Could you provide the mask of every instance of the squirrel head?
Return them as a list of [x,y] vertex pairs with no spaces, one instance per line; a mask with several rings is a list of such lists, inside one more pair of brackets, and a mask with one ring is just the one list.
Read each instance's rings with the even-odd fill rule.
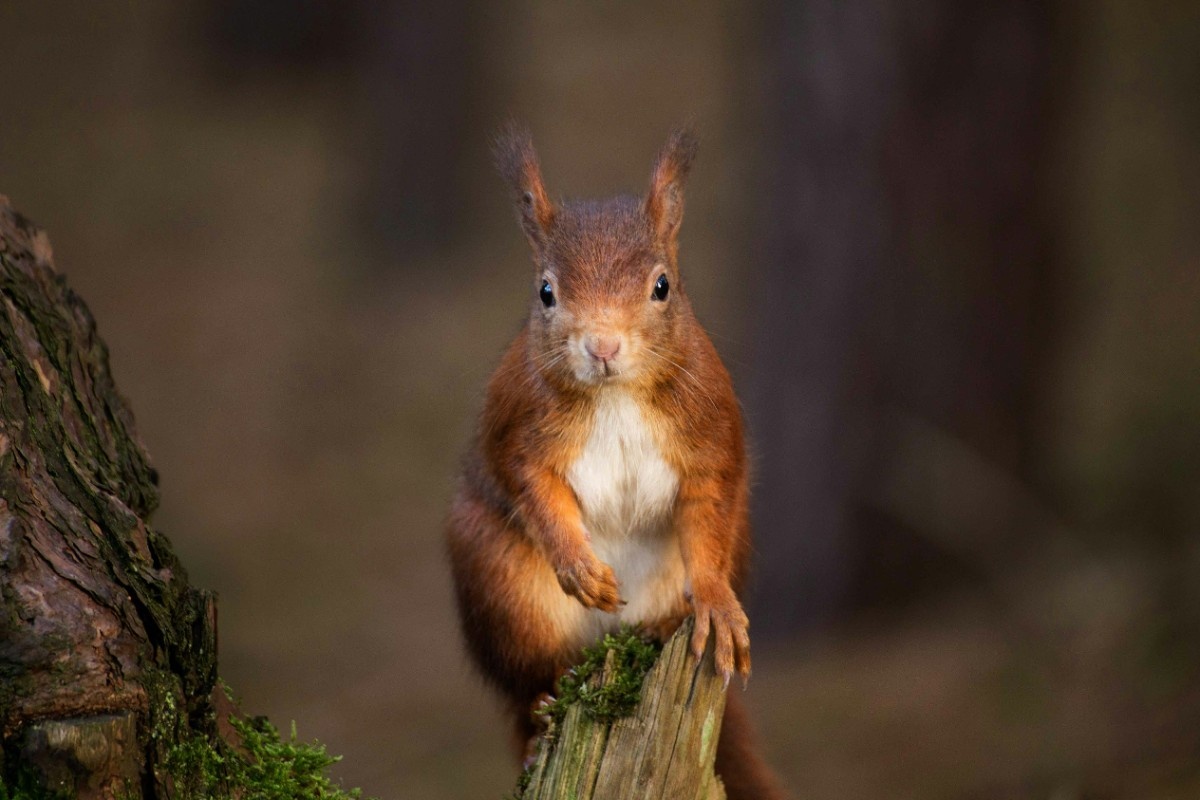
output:
[[519,220],[532,248],[535,272],[532,284],[529,328],[532,362],[552,386],[596,387],[610,383],[652,383],[679,368],[682,340],[692,316],[677,268],[677,239],[682,220],[684,183],[696,151],[696,139],[686,128],[673,131],[653,167],[649,188],[643,197],[621,196],[600,200],[554,202],[545,190],[538,159],[528,131],[512,124],[497,138],[494,150],[499,169],[512,189]]

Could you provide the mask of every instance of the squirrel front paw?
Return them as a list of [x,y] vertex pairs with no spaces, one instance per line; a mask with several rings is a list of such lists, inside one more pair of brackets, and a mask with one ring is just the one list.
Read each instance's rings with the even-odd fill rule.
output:
[[691,651],[698,660],[702,657],[711,630],[715,641],[714,650],[715,667],[727,686],[735,668],[745,686],[751,671],[748,630],[749,620],[732,590],[726,590],[710,594],[693,596],[692,602],[695,619],[695,625],[691,642]]
[[620,598],[617,581],[612,568],[595,557],[589,551],[576,557],[564,560],[554,568],[558,582],[565,593],[574,597],[586,607],[599,609],[606,612],[616,612],[623,603]]

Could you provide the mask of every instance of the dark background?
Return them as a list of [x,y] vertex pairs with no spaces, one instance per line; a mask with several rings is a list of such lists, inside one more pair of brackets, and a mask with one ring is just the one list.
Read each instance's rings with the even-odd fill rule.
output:
[[0,192],[51,233],[59,267],[92,306],[163,482],[162,527],[199,583],[220,591],[221,670],[247,707],[343,753],[342,778],[380,797],[500,797],[514,778],[498,713],[464,661],[457,634],[439,527],[485,379],[523,315],[530,286],[526,248],[488,158],[488,137],[510,113],[533,128],[551,193],[580,196],[643,189],[653,155],[674,123],[694,119],[704,144],[689,190],[681,259],[695,305],[736,379],[754,437],[757,565],[751,606],[756,668],[749,692],[770,757],[800,797],[1180,797],[1200,795],[1200,56],[1200,6],[1193,3],[723,2],[614,2],[592,9],[538,0],[412,4],[365,0],[137,0],[104,4],[43,0],[0,5]]

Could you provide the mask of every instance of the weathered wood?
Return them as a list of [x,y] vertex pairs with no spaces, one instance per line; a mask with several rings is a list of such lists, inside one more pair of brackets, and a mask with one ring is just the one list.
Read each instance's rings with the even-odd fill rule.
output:
[[109,796],[125,792],[127,787],[138,786],[144,765],[144,758],[137,740],[137,716],[131,712],[86,718],[73,718],[65,720],[47,720],[31,723],[23,729],[19,749],[27,764],[36,769],[48,786],[75,789],[77,794],[88,796]]
[[0,197],[0,739],[4,779],[11,780],[17,771],[34,774],[43,785],[84,797],[110,797],[120,790],[132,797],[165,795],[160,765],[167,748],[180,736],[215,731],[211,700],[216,665],[213,597],[191,587],[168,542],[147,523],[158,502],[155,472],[134,430],[132,414],[113,383],[106,350],[87,307],[54,269],[48,239]]
[[[690,620],[669,641],[643,683],[640,702],[633,714],[610,723],[590,719],[582,703],[572,704],[559,725],[552,723],[541,743],[526,787],[520,796],[523,800],[622,800],[629,798],[665,798],[671,800],[724,800],[725,792],[713,769],[725,701],[724,681],[714,672],[711,647],[698,665],[689,652]],[[595,685],[603,685],[612,679],[613,663],[612,652]]]

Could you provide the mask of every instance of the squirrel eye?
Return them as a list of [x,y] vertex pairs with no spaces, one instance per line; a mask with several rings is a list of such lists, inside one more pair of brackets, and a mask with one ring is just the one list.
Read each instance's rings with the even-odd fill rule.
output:
[[548,308],[554,306],[556,302],[553,290],[548,280],[543,280],[539,292],[539,296],[544,306]]
[[654,286],[652,294],[652,299],[659,301],[665,301],[668,295],[670,287],[666,274],[664,274],[659,277]]

